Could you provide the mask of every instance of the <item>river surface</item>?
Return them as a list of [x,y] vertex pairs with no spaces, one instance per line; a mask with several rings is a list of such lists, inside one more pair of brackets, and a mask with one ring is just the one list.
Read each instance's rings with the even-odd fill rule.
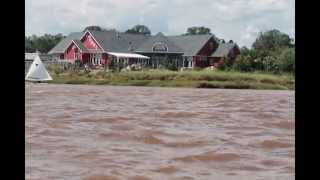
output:
[[26,84],[25,94],[26,98],[26,179],[33,180],[127,180],[146,180],[150,179],[161,180],[189,180],[193,179],[206,180],[290,180],[295,179],[295,131],[294,112],[295,106],[294,91],[266,90],[241,90],[173,88],[109,86],[69,85],[39,84]]

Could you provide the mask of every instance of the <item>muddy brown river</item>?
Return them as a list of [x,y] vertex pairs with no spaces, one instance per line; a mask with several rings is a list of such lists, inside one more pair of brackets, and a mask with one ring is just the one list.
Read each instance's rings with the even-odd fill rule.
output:
[[26,150],[26,179],[33,180],[144,180],[152,179],[159,180],[214,180],[290,180],[295,179],[295,124],[294,120],[295,106],[294,91],[264,90],[241,90],[139,87],[38,84],[26,84]]

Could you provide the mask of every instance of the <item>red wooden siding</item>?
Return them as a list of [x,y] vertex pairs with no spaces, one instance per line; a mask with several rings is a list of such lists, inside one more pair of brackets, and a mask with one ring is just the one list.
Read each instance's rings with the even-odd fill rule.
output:
[[212,61],[213,60],[211,64],[213,66],[217,68],[218,68],[222,61],[221,62],[222,58],[220,57],[212,57]]
[[214,51],[217,47],[218,45],[214,40],[213,38],[212,38],[208,40],[205,45],[201,48],[197,54],[197,55],[210,56]]
[[98,49],[102,50],[101,49],[98,44],[89,33],[84,34],[86,35],[81,39],[81,41],[87,49]]
[[67,49],[65,53],[65,57],[68,61],[68,62],[72,63],[73,62],[75,57],[75,53],[79,52],[79,51],[78,47],[73,44],[75,43],[71,43],[71,44]]
[[101,61],[102,65],[105,65],[107,63],[108,59],[108,54],[104,53],[103,52]]
[[90,59],[90,54],[88,53],[83,53],[82,56],[82,62],[85,63],[89,61]]
[[[209,66],[209,62],[207,57],[202,57],[194,56],[192,62],[193,60],[193,64],[195,67],[199,67],[204,68]],[[201,58],[205,58],[207,60],[200,60]]]
[[[206,43],[199,51],[197,54],[198,55],[203,56],[210,56],[218,46],[218,45],[214,39],[212,38],[210,38]],[[193,62],[194,66],[203,68],[206,67],[210,66],[210,59],[211,58],[207,57],[206,60],[200,60],[200,57],[195,56],[194,58],[193,56]]]
[[[230,55],[228,59],[229,61],[230,59],[231,63],[234,63],[235,60],[240,53],[240,49],[238,47],[234,47],[231,51],[229,55]],[[216,67],[217,68],[221,65],[223,58],[221,57],[212,57],[213,62],[212,60],[210,64],[211,65],[212,65]]]

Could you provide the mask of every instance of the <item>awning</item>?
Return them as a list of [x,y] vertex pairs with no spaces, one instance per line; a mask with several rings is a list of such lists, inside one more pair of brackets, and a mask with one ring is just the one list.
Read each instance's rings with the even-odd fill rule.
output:
[[122,53],[108,52],[108,54],[121,58],[132,58],[145,59],[149,59],[151,58],[143,55],[130,53]]

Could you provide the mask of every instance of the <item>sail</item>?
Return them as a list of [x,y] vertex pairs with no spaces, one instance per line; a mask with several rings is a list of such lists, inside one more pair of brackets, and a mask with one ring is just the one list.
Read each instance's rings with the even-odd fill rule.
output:
[[28,72],[25,78],[25,80],[32,81],[48,81],[53,79],[47,71],[39,56],[36,56],[33,62],[30,67]]

